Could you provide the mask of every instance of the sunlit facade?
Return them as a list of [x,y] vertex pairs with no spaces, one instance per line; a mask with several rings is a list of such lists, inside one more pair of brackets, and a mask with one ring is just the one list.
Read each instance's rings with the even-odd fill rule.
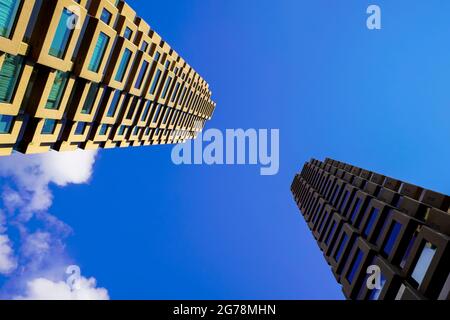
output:
[[14,150],[24,153],[42,153],[50,150],[65,151],[79,149],[92,149],[179,143],[194,138],[213,114],[215,107],[208,84],[143,20],[124,1],[104,0],[0,0],[0,155],[9,155]]

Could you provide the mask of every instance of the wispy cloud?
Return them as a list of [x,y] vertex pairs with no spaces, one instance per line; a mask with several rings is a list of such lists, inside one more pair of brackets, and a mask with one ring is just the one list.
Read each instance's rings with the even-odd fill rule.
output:
[[[1,298],[28,299],[109,299],[107,289],[96,288],[96,279],[80,277],[78,290],[73,290],[65,281],[67,275],[64,271],[68,265],[73,264],[72,260],[67,254],[65,248],[65,240],[72,232],[72,228],[48,212],[53,202],[53,195],[50,188],[51,184],[62,187],[72,184],[83,184],[88,183],[92,176],[97,153],[92,151],[77,151],[65,153],[51,152],[39,155],[26,155],[15,154],[9,157],[0,158],[0,175],[4,182],[1,192],[3,207],[0,211],[0,273],[8,279],[0,294]],[[19,236],[14,238],[9,235],[9,230],[15,230]]]

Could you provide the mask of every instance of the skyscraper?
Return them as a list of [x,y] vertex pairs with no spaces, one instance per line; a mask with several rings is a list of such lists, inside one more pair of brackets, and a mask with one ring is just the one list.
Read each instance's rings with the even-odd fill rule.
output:
[[305,164],[301,172],[295,176],[291,189],[296,202],[334,274],[335,278],[343,287],[343,292],[348,299],[370,300],[383,299],[409,300],[414,299],[450,299],[450,197],[433,191],[372,172],[338,161],[327,159],[323,162],[314,159]]
[[176,143],[195,137],[212,115],[216,105],[212,100],[208,84],[143,20],[122,0],[1,0],[0,5],[0,155],[8,155],[14,150],[26,153],[41,153],[52,149],[60,151],[66,150],[107,148]]

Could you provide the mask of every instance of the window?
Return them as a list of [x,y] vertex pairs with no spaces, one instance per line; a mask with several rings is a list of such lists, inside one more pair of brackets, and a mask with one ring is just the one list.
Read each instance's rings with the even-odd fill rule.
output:
[[349,196],[349,192],[346,190],[344,194],[342,202],[340,207],[339,209],[342,213],[343,207],[344,209]]
[[150,90],[150,94],[153,95],[155,93],[156,89],[157,86],[162,73],[161,70],[158,69],[156,72],[153,83],[152,84]]
[[149,44],[145,41],[144,40],[141,47],[141,51],[147,52],[146,51],[147,49]]
[[160,53],[158,52],[156,52],[154,56],[154,60],[155,62],[159,62],[160,57]]
[[411,252],[413,246],[416,239],[416,232],[411,238],[410,240],[407,248],[401,262],[400,263],[400,267],[403,268],[405,267],[406,263]]
[[107,114],[108,117],[114,117],[119,101],[121,94],[122,93],[118,90],[116,90],[114,94],[114,96]]
[[362,202],[360,198],[358,198],[357,197],[356,202],[351,214],[351,218],[350,218],[353,224],[357,227],[358,227],[355,222],[357,217],[357,214],[361,206]]
[[12,116],[4,115],[0,115],[0,134],[8,134],[11,132],[12,122],[13,122],[13,118]]
[[115,79],[115,81],[122,82],[129,64],[131,57],[132,53],[129,49],[125,49],[124,53],[117,72]]
[[110,24],[112,18],[112,14],[106,9],[104,8],[101,14],[100,19],[102,21],[108,25]]
[[136,89],[140,89],[143,81],[143,79],[147,71],[149,64],[147,61],[144,61],[141,68],[139,73],[138,78],[136,81],[135,87]]
[[380,277],[381,278],[380,283],[380,288],[378,289],[374,288],[376,289],[371,290],[371,292],[368,298],[370,300],[378,300],[383,289],[386,283],[386,280],[383,274],[381,274]]
[[126,128],[123,124],[122,126],[120,126],[118,133],[119,136],[122,136],[124,133]]
[[99,135],[103,136],[106,135],[108,129],[108,125],[104,124],[100,127]]
[[96,73],[99,71],[101,64],[105,54],[106,49],[108,45],[110,39],[105,33],[101,32],[100,32],[91,60],[89,64],[88,69],[89,70]]
[[423,246],[421,251],[420,256],[415,266],[411,276],[418,284],[420,286],[433,259],[437,249],[438,248],[431,243],[427,241]]
[[15,26],[17,15],[20,6],[21,0],[2,0],[0,3],[0,36],[6,38],[11,38],[11,35]]
[[169,77],[167,80],[161,96],[162,99],[165,99],[166,96],[169,88],[172,81],[172,77]]
[[141,118],[141,121],[145,121],[148,115],[151,105],[151,101],[148,101],[145,106],[144,111]]
[[11,103],[13,99],[16,89],[17,84],[23,67],[23,58],[19,56],[14,56],[9,54],[5,54],[5,58],[2,66],[0,72],[0,103]]
[[370,212],[368,221],[366,226],[364,230],[364,235],[367,237],[370,233],[373,226],[377,218],[379,211],[379,209],[377,208],[372,208]]
[[134,137],[135,136],[137,135],[139,131],[139,127],[135,127],[133,133]]
[[49,53],[51,55],[58,58],[63,59],[65,55],[73,33],[73,29],[72,25],[75,25],[79,17],[72,12],[65,8],[63,11],[52,42]]
[[59,109],[62,97],[66,87],[67,82],[69,77],[69,73],[65,73],[60,71],[56,71],[55,79],[53,84],[48,98],[45,107],[47,109],[55,110]]
[[180,85],[181,84],[177,83],[172,97],[171,102],[175,102],[176,96],[177,96]]
[[153,118],[153,122],[156,122],[158,119],[159,114],[161,110],[161,106],[162,105],[158,104]]
[[75,135],[83,135],[86,127],[86,123],[84,122],[79,122],[77,125],[77,126],[75,130]]
[[339,244],[338,250],[336,252],[334,256],[335,260],[335,261],[339,261],[340,258],[346,245],[348,241],[348,235],[345,233],[344,233]]
[[324,216],[318,228],[320,234],[321,233],[322,233],[324,227],[326,223],[325,223],[328,218],[329,214],[329,212],[327,211],[325,211]]
[[313,222],[314,224],[316,223],[318,218],[320,214],[320,212],[322,208],[322,204],[319,204],[317,207],[317,209],[314,214],[314,218]]
[[131,29],[128,27],[126,27],[124,34],[124,38],[129,39],[127,40],[131,40],[132,34],[133,33]]
[[359,249],[357,249],[357,252],[355,257],[351,264],[348,272],[346,276],[346,279],[350,282],[348,283],[352,283],[356,274],[357,271],[362,261],[363,257],[363,252]]
[[327,236],[325,240],[325,242],[328,246],[330,241],[331,240],[331,236],[332,236],[336,228],[336,223],[337,222],[333,221],[330,231]]
[[92,111],[99,89],[99,84],[95,83],[92,83],[91,85],[84,104],[81,113],[84,114],[90,114]]
[[46,119],[44,122],[44,124],[41,133],[45,135],[51,135],[54,133],[56,126],[56,120],[52,119]]
[[402,226],[399,222],[394,222],[391,226],[388,233],[387,240],[382,249],[384,253],[388,256],[389,256],[395,243],[398,236],[401,230]]

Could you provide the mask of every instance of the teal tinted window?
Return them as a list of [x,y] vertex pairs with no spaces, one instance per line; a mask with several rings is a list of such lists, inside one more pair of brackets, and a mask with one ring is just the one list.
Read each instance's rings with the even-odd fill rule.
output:
[[108,117],[113,117],[115,114],[119,101],[121,94],[121,92],[117,90],[116,92],[115,90],[114,96],[107,114]]
[[150,90],[150,94],[153,95],[155,93],[159,80],[161,76],[161,71],[158,69],[156,72],[153,83],[152,84]]
[[82,109],[82,113],[85,114],[90,114],[92,111],[99,89],[99,84],[93,83],[90,88],[88,94],[86,98],[86,100]]
[[104,124],[103,124],[100,129],[99,134],[103,136],[106,135],[108,129],[108,125]]
[[56,125],[56,120],[52,119],[46,119],[43,126],[42,131],[41,133],[43,134],[50,135],[54,133]]
[[123,79],[128,66],[130,61],[132,52],[128,49],[125,49],[125,51],[122,57],[115,79],[115,81],[122,82]]
[[139,74],[138,78],[136,82],[135,87],[136,89],[140,89],[141,85],[142,85],[143,79],[147,71],[149,64],[147,61],[144,61],[140,71]]
[[21,2],[20,0],[0,0],[0,37],[10,38],[13,32],[13,31],[17,17],[17,13],[18,13]]
[[59,109],[62,97],[64,93],[67,83],[70,74],[59,71],[57,71],[56,74],[55,79],[50,92],[45,108],[54,110]]
[[78,18],[76,15],[67,9],[64,9],[63,11],[52,42],[49,53],[51,55],[63,59],[66,53],[71,38],[73,34],[74,25],[75,25]]
[[98,72],[105,54],[110,38],[104,33],[100,32],[94,52],[88,67],[89,70],[94,72]]
[[6,54],[5,59],[0,71],[0,102],[5,103],[11,103],[13,99],[15,91],[21,72],[23,65],[23,58],[19,56],[15,56]]
[[169,77],[167,81],[166,82],[165,86],[163,90],[161,98],[164,99],[166,96],[169,88],[172,81],[172,77]]
[[111,23],[112,14],[107,10],[105,9],[104,8],[100,17],[100,20],[109,25],[110,21]]
[[9,134],[11,130],[13,119],[13,117],[12,116],[4,115],[0,115],[0,134]]

